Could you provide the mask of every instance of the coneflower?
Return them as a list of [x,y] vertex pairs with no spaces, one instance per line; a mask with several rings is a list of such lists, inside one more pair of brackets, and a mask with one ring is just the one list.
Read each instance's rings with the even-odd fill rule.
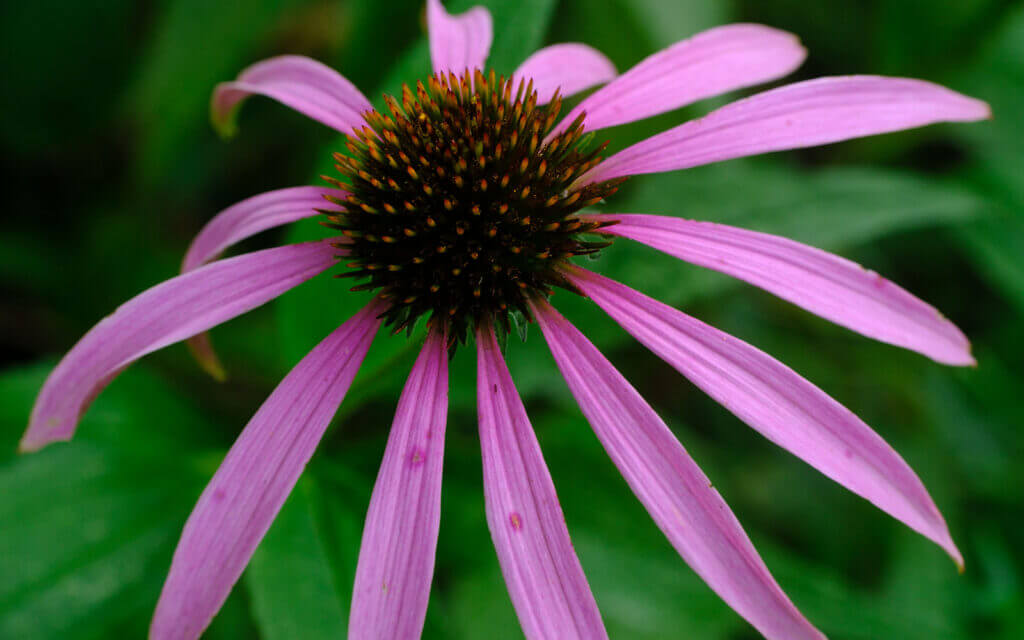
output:
[[[427,0],[432,73],[375,109],[357,88],[330,68],[304,57],[285,56],[258,63],[215,90],[211,107],[215,124],[228,131],[239,103],[252,94],[267,95],[347,135],[328,187],[296,187],[255,196],[220,213],[198,235],[184,259],[183,274],[142,293],[95,326],[60,362],[42,388],[21,445],[25,451],[70,438],[92,398],[131,361],[186,338],[202,364],[216,375],[220,366],[204,332],[343,262],[357,289],[377,292],[372,301],[319,344],[290,372],[246,426],[200,498],[184,529],[151,626],[151,638],[197,638],[215,616],[315,450],[382,323],[397,332],[425,322],[428,332],[400,400],[368,512],[355,580],[349,638],[417,638],[423,630],[438,534],[450,354],[473,341],[478,359],[478,410],[487,520],[515,611],[527,638],[606,638],[601,616],[573,548],[550,475],[498,345],[517,315],[537,322],[573,395],[624,478],[680,555],[723,599],[768,639],[823,638],[782,592],[725,502],[656,413],[596,348],[549,304],[552,291],[561,289],[590,298],[633,336],[754,429],[941,546],[959,565],[963,562],[944,521],[918,477],[891,447],[855,415],[774,358],[667,305],[576,265],[573,258],[603,250],[618,236],[641,242],[686,261],[735,276],[855,331],[953,365],[973,364],[966,337],[936,310],[880,276],[844,259],[783,238],[679,217],[596,212],[628,177],[950,121],[987,119],[988,105],[924,81],[867,76],[824,78],[785,86],[741,100],[610,155],[587,134],[789,74],[806,55],[793,35],[755,24],[728,25],[698,34],[648,58],[620,76],[602,54],[582,44],[560,44],[537,51],[507,79],[486,68],[493,23],[483,7],[452,17],[437,0]],[[338,232],[334,238],[215,260],[226,248],[260,231],[313,215]],[[560,119],[561,97],[605,84]]]

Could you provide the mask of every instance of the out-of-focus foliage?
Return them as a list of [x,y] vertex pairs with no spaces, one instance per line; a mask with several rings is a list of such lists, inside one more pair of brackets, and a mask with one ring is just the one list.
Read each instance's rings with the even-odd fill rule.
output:
[[[972,337],[979,367],[956,371],[832,326],[752,288],[620,240],[594,266],[775,354],[862,416],[902,453],[928,484],[968,561],[962,577],[939,549],[766,442],[630,340],[590,304],[561,292],[554,302],[598,343],[652,403],[728,499],[777,577],[803,611],[833,639],[1024,638],[1024,410],[1024,136],[1024,7],[1010,0],[841,0],[821,4],[791,0],[486,0],[497,25],[491,64],[505,73],[544,42],[584,41],[606,51],[622,70],[671,42],[723,21],[759,21],[799,33],[811,53],[796,78],[859,72],[924,77],[990,101],[996,117],[988,123],[939,127],[633,180],[614,201],[615,209],[713,220],[781,234],[857,259],[935,304]],[[287,369],[366,299],[324,276],[212,333],[232,376],[223,386],[206,380],[179,345],[147,358],[116,380],[87,413],[76,441],[21,458],[13,453],[38,387],[58,355],[119,303],[174,273],[191,237],[214,213],[237,200],[270,189],[317,182],[339,142],[336,134],[267,100],[253,99],[240,116],[240,137],[222,143],[206,122],[211,86],[265,56],[293,52],[321,58],[355,80],[373,100],[429,72],[420,0],[123,1],[82,3],[43,0],[0,5],[0,69],[6,85],[0,104],[0,159],[5,177],[0,265],[0,639],[142,637],[181,528],[194,501],[238,431]],[[382,334],[313,462],[208,634],[208,638],[342,638],[363,519],[393,411],[416,344]],[[621,480],[568,394],[535,328],[524,343],[511,341],[508,355],[558,488],[572,535],[612,638],[756,638],[679,559]],[[429,638],[519,638],[484,519],[475,420],[473,353],[466,349],[453,362],[452,399],[437,569],[425,634]],[[613,149],[705,111],[718,100],[607,132]],[[241,251],[324,233],[314,221],[249,240]],[[478,3],[452,0],[454,10]]]

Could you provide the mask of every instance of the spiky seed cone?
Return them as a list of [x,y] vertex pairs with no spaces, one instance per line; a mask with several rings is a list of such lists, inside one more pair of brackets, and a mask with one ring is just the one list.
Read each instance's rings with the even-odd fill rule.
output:
[[336,166],[351,194],[336,211],[327,211],[328,224],[349,238],[347,265],[353,270],[343,275],[361,280],[353,289],[376,290],[391,303],[385,319],[396,331],[411,327],[426,314],[449,325],[449,335],[462,340],[476,323],[487,320],[508,332],[510,311],[528,312],[527,300],[533,296],[547,297],[555,286],[567,286],[558,269],[573,256],[591,254],[608,244],[582,238],[600,226],[574,217],[579,210],[599,202],[616,191],[621,180],[573,188],[573,181],[598,163],[603,146],[589,150],[582,142],[583,116],[545,144],[560,111],[561,99],[557,94],[548,105],[539,106],[531,82],[514,87],[511,80],[468,70],[463,75],[441,74],[402,90],[401,102],[386,95],[386,110],[367,113],[365,126],[347,139],[348,154],[335,153]]

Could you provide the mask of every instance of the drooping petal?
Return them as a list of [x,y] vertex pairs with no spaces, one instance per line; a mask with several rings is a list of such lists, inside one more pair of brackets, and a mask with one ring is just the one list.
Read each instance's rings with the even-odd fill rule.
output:
[[558,640],[607,638],[596,604],[572,545],[551,477],[542,456],[539,445],[500,351],[492,329],[482,326],[476,333],[478,365],[477,395],[487,520],[510,596],[526,638]]
[[133,298],[97,324],[68,352],[46,380],[33,408],[29,425],[20,445],[22,451],[33,451],[55,441],[70,440],[80,418],[92,400],[123,368],[142,356],[206,330],[263,304],[332,266],[341,251],[325,240],[263,250],[216,262],[164,282]]
[[775,443],[793,453],[829,477],[863,497],[942,547],[962,567],[962,558],[941,515],[919,478],[893,449],[865,423],[818,388],[775,359],[744,342],[620,284],[576,267],[567,275],[577,287],[637,339],[735,415]]
[[349,640],[386,640],[394,638],[419,638],[422,632],[432,580],[440,519],[442,467],[448,398],[448,359],[445,335],[439,331],[431,331],[410,375],[400,400],[367,515],[356,574],[349,625]]
[[969,343],[961,331],[934,308],[878,274],[841,257],[780,237],[718,224],[656,215],[614,214],[587,217],[594,220],[619,222],[603,229],[602,233],[631,238],[683,260],[725,273],[755,285],[827,319],[870,337],[919,352],[939,362],[954,365],[973,365]]
[[349,387],[381,322],[377,317],[385,308],[377,299],[329,335],[289,373],[251,419],[204,490],[186,524],[177,547],[150,628],[150,640],[193,640],[199,637],[223,603],[308,462]]
[[533,310],[554,357],[573,394],[601,442],[638,498],[683,559],[731,606],[770,640],[820,639],[824,637],[799,612],[776,583],[727,504],[657,414],[599,351],[573,326],[545,302],[533,303]]
[[243,70],[235,81],[221,83],[215,88],[211,101],[211,117],[214,125],[223,136],[234,135],[236,128],[234,120],[241,103],[251,95],[259,94],[273,99],[342,133],[350,133],[364,122],[362,115],[373,108],[370,102],[351,82],[329,67],[315,60],[303,56],[287,55],[264,60]]
[[[266,230],[318,214],[316,208],[325,206],[325,196],[342,199],[347,195],[339,189],[303,186],[269,192],[246,199],[222,211],[207,223],[193,241],[184,258],[181,270],[184,274],[212,260],[233,244]],[[216,379],[223,380],[226,375],[209,339],[209,335],[204,332],[188,339],[187,344],[193,355],[203,368]]]
[[564,43],[549,46],[537,51],[523,62],[513,74],[515,84],[532,80],[534,87],[538,94],[538,104],[545,104],[550,101],[557,89],[564,98],[596,85],[611,81],[616,75],[616,70],[612,62],[597,50],[584,44],[572,43]]
[[213,346],[208,332],[204,332],[186,339],[186,345],[193,358],[205,372],[218,382],[223,382],[227,380],[227,372]]
[[814,146],[944,122],[975,121],[991,117],[988,104],[922,80],[872,76],[822,77],[781,87],[727,105],[702,118],[688,122],[638,143],[610,157],[583,177],[581,183],[601,181],[624,176],[676,170],[724,160],[776,151]]
[[732,24],[707,30],[675,44],[647,58],[584,100],[569,113],[556,131],[570,123],[581,113],[586,113],[585,129],[595,130],[635,121],[682,107],[700,100],[781,77],[795,70],[806,58],[806,50],[793,34],[757,24]]
[[192,242],[183,260],[182,272],[192,270],[212,260],[229,247],[260,232],[318,214],[316,209],[328,206],[325,196],[343,199],[347,194],[339,189],[308,186],[300,186],[268,192],[240,201],[217,214],[206,224]]
[[451,15],[444,8],[439,0],[427,0],[427,18],[432,65],[435,73],[450,72],[460,74],[467,69],[472,70],[479,69],[483,71],[493,38],[493,29],[492,18],[488,10],[482,7],[475,7],[459,15]]

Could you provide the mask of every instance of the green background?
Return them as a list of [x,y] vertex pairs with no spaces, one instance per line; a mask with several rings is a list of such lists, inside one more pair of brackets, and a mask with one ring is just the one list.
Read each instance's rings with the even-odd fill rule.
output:
[[[971,337],[979,367],[957,370],[853,334],[747,286],[620,240],[594,267],[755,344],[795,368],[874,426],[915,467],[943,511],[968,564],[963,576],[937,547],[764,440],[631,340],[591,305],[560,293],[555,304],[588,333],[660,412],[732,506],[781,584],[811,620],[833,639],[1024,638],[1024,432],[1021,428],[1024,369],[1024,6],[1007,0],[838,0],[822,4],[791,0],[489,0],[497,30],[490,64],[505,73],[543,43],[580,40],[602,49],[623,70],[658,49],[715,24],[740,20],[761,22],[796,32],[811,52],[797,79],[833,74],[874,73],[928,78],[991,102],[996,118],[981,124],[944,126],[632,180],[615,199],[612,210],[657,213],[724,222],[784,235],[845,255],[894,279],[941,309]],[[241,113],[238,138],[219,141],[206,119],[211,88],[254,61],[283,52],[310,55],[337,67],[373,98],[429,73],[420,0],[93,1],[41,0],[1,4],[0,162],[4,173],[0,265],[0,639],[143,637],[183,521],[232,440],[289,367],[364,300],[325,275],[212,333],[232,377],[224,385],[209,381],[178,345],[146,358],[116,380],[89,409],[76,440],[25,457],[14,454],[35,394],[52,365],[88,328],[126,299],[174,274],[190,239],[215,212],[246,196],[295,184],[315,184],[338,141],[333,132],[268,100],[253,99]],[[362,522],[398,394],[410,364],[410,343],[382,335],[310,466],[206,638],[341,638],[344,633]],[[711,592],[675,554],[620,478],[575,406],[535,327],[525,343],[511,342],[508,358],[549,463],[579,555],[612,638],[746,639],[758,635]],[[470,349],[454,360],[438,559],[425,638],[521,638],[484,522]],[[723,103],[717,100],[607,132],[614,149]],[[316,223],[262,234],[239,249],[251,250],[320,232]]]

